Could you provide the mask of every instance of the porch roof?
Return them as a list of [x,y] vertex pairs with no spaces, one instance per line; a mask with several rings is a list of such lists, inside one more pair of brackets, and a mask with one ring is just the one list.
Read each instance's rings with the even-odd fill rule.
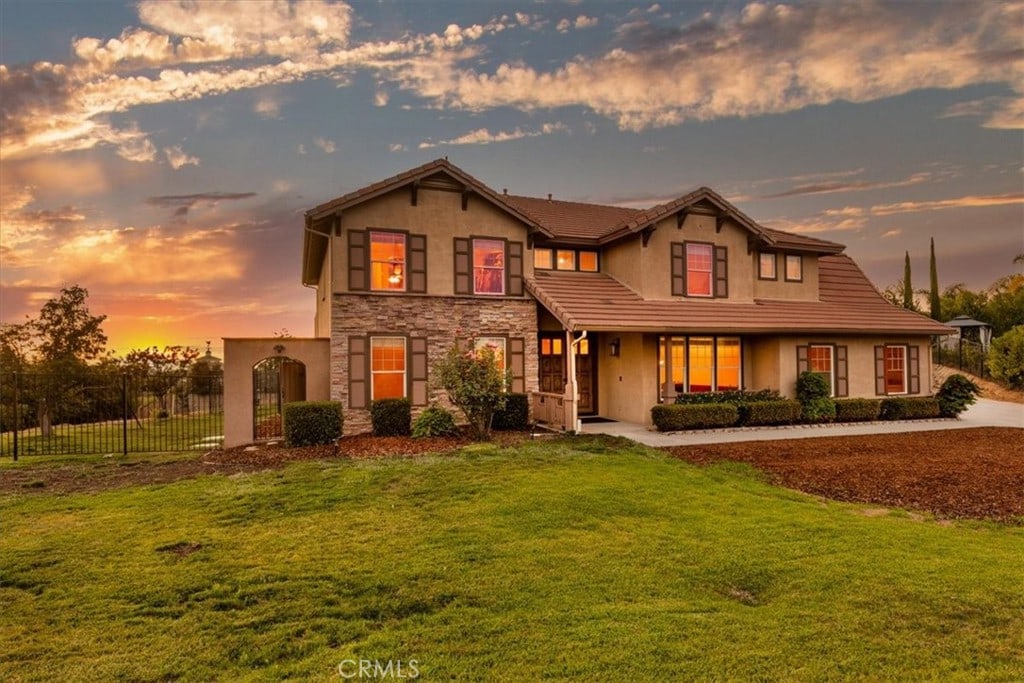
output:
[[849,257],[838,255],[819,258],[820,295],[818,301],[758,299],[748,302],[734,302],[718,299],[689,299],[653,300],[643,298],[636,292],[607,274],[548,271],[537,271],[527,282],[527,289],[569,330],[755,334],[774,333],[825,333],[942,335],[952,333],[950,328],[927,317],[892,305],[881,296]]

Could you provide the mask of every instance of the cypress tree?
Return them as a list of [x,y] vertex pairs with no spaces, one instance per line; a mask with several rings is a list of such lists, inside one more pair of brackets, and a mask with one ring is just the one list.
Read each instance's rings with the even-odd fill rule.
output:
[[909,252],[905,252],[904,276],[903,287],[903,307],[909,310],[914,310],[913,292],[911,278],[911,266]]
[[935,253],[934,242],[934,238],[931,238],[930,251],[930,317],[936,320],[941,320],[941,309]]

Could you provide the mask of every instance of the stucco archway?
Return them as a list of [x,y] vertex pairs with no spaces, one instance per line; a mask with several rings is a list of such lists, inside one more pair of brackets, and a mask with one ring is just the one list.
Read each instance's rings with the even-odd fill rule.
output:
[[254,442],[253,368],[260,362],[268,358],[282,357],[302,363],[305,367],[305,379],[304,394],[306,400],[329,400],[330,394],[329,359],[330,354],[329,339],[272,338],[224,338],[224,447],[228,448]]

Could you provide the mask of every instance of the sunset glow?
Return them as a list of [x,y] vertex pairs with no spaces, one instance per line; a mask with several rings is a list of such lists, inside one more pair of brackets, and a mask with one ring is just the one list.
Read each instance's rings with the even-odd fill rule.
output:
[[[488,185],[515,194],[627,206],[650,206],[703,185],[712,187],[765,226],[842,242],[879,288],[902,277],[903,253],[910,252],[916,283],[925,286],[929,239],[935,237],[941,283],[981,288],[1021,267],[1012,257],[1024,251],[1021,134],[1024,123],[1024,87],[1018,49],[1024,42],[1024,5],[1018,2],[846,3],[798,2],[413,3],[249,2],[150,0],[134,3],[9,1],[4,3],[0,73],[0,322],[19,322],[68,284],[86,287],[92,312],[109,316],[104,327],[113,350],[179,344],[220,349],[222,337],[312,334],[314,295],[299,284],[304,209],[445,154]],[[405,253],[374,254],[375,288],[403,289]],[[502,264],[473,255],[478,287],[498,293]],[[703,370],[690,358],[692,377]]]

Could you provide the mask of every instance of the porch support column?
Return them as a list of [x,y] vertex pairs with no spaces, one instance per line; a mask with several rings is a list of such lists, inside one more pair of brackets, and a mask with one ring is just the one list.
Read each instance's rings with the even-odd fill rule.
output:
[[[662,386],[662,391],[664,398],[664,403],[671,404],[675,402],[676,395],[675,386],[673,379],[673,361],[672,363],[673,340],[670,335],[664,336],[665,370],[666,377],[665,382]],[[661,344],[660,337],[659,344]]]
[[566,407],[565,414],[565,430],[575,431],[578,417],[578,384],[576,376],[576,342],[574,333],[570,330],[566,330],[567,380],[565,390]]

